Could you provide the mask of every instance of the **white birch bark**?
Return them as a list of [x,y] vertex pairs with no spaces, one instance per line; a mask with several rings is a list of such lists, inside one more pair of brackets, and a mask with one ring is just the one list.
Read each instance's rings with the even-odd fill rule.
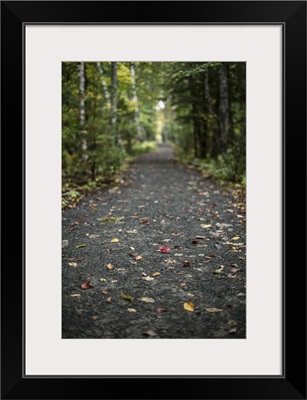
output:
[[132,89],[133,99],[135,103],[136,108],[135,109],[135,120],[137,128],[137,134],[139,139],[142,140],[144,139],[144,133],[141,121],[139,104],[138,100],[136,84],[135,75],[135,69],[134,64],[135,63],[131,62],[130,68],[132,84]]
[[97,67],[99,74],[100,72],[101,78],[101,82],[105,99],[107,100],[107,103],[110,103],[110,96],[106,82],[104,78],[103,70],[102,67],[101,62],[97,62]]
[[85,153],[87,149],[87,141],[85,136],[86,134],[86,130],[84,129],[85,121],[85,115],[86,117],[85,110],[85,71],[84,62],[79,62],[78,64],[79,80],[79,102],[80,124],[81,144],[82,154],[82,158],[86,160],[89,156]]

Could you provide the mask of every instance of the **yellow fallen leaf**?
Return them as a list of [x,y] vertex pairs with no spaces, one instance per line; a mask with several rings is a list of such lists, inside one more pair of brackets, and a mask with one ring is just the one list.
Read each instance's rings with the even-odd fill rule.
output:
[[76,298],[74,297],[79,297],[82,295],[78,294],[70,294],[71,297]]
[[128,308],[127,311],[133,313],[137,312],[136,309],[130,308]]
[[75,262],[71,262],[67,264],[70,266],[76,268],[77,267],[77,263]]
[[194,312],[195,306],[193,302],[186,302],[185,304],[184,302],[183,308],[188,311],[193,312]]
[[162,275],[158,272],[156,272],[151,275],[154,277],[158,277],[156,276]]
[[108,281],[104,278],[99,278],[99,281],[101,282],[105,282]]
[[81,245],[77,245],[76,247],[77,249],[87,246],[85,244],[79,244]]
[[111,270],[115,268],[116,267],[112,264],[110,262],[107,266],[108,269]]
[[152,298],[148,297],[142,297],[141,300],[142,301],[149,303],[153,303],[156,301]]
[[115,243],[119,242],[119,239],[117,238],[113,238],[111,241],[111,243]]
[[143,259],[143,257],[139,255],[135,257],[135,260],[138,261]]
[[203,224],[199,226],[202,226],[200,227],[206,229],[211,227],[211,224]]
[[231,239],[232,240],[239,240],[240,238],[240,236],[236,236]]
[[219,266],[221,267],[213,271],[213,274],[222,274],[224,269],[224,266]]
[[155,279],[152,277],[147,276],[145,277],[141,278],[145,280],[148,281],[152,281]]
[[132,302],[134,301],[134,298],[133,297],[129,295],[121,294],[121,298],[129,301]]
[[221,309],[216,308],[212,307],[214,308],[206,308],[205,310],[208,312],[212,313],[224,311]]

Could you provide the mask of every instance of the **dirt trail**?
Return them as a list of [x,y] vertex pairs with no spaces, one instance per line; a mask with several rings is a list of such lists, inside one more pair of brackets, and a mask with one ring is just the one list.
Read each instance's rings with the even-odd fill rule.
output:
[[[162,144],[155,153],[147,154],[134,163],[117,186],[99,191],[91,197],[83,199],[76,207],[63,212],[62,249],[63,270],[62,281],[62,338],[244,338],[246,318],[245,275],[246,256],[245,239],[245,215],[241,213],[235,199],[221,187],[192,170],[174,162],[171,148]],[[80,289],[81,284],[90,281],[90,289]],[[183,308],[185,303],[195,307],[193,312]],[[166,250],[170,249],[170,253],[160,253],[159,246]]]

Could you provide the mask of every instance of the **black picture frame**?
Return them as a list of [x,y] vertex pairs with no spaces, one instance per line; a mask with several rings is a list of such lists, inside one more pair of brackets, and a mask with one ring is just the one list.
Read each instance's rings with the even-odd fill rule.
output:
[[[6,230],[2,229],[1,306],[1,399],[160,399],[164,398],[177,399],[306,399],[306,237],[305,233],[306,221],[306,1],[300,1],[158,1],[112,2],[106,1],[1,1],[1,71],[2,97],[1,114],[3,167],[18,165],[23,172],[16,174],[5,167],[2,176],[2,205],[2,226],[6,226]],[[23,74],[24,52],[23,34],[24,26],[29,23],[46,24],[50,23],[147,24],[282,24],[284,32],[283,92],[284,96],[283,183],[283,295],[284,315],[283,350],[283,376],[235,376],[231,377],[181,376],[78,377],[70,376],[53,377],[49,376],[33,377],[23,375],[24,357],[24,300],[25,242],[24,209],[25,205],[24,120],[24,85]],[[16,233],[20,228],[22,220],[22,253],[17,255],[16,248],[21,247],[20,242],[7,233],[12,230]],[[104,16],[100,22],[99,15]]]

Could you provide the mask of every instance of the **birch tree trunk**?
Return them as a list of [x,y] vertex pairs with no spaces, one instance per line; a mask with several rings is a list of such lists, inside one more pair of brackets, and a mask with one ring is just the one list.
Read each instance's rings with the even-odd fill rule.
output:
[[122,148],[122,142],[120,136],[118,132],[117,115],[117,110],[118,90],[117,69],[117,63],[115,62],[111,62],[111,84],[112,88],[111,99],[111,123],[113,131],[115,145],[120,145]]
[[144,137],[144,133],[141,121],[140,114],[141,116],[140,111],[137,93],[136,83],[135,76],[135,66],[133,62],[131,62],[130,66],[132,85],[132,89],[133,99],[135,103],[136,108],[135,111],[135,120],[137,129],[137,133],[139,140],[143,141]]
[[101,82],[105,99],[106,99],[107,103],[110,103],[110,96],[106,82],[104,78],[104,75],[102,67],[101,62],[97,62],[97,67],[98,71],[100,74],[101,78]]
[[219,105],[220,135],[220,147],[221,153],[225,152],[227,148],[229,137],[230,120],[229,117],[229,104],[228,87],[227,74],[225,65],[222,62],[219,67],[220,99]]
[[82,157],[85,161],[88,157],[86,153],[88,145],[87,144],[85,125],[86,118],[85,101],[85,71],[84,62],[79,62],[78,64],[79,82],[79,108],[80,124],[81,146],[82,153]]

